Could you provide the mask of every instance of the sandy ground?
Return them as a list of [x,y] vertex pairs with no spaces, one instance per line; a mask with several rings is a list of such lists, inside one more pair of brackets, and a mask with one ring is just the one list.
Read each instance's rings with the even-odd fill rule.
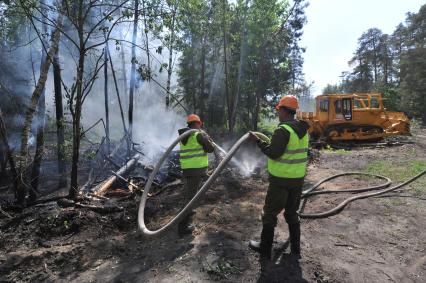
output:
[[[247,244],[250,239],[259,237],[261,225],[260,214],[268,184],[266,178],[258,179],[247,178],[236,181],[223,176],[207,194],[194,219],[196,228],[192,235],[179,238],[175,229],[158,239],[146,239],[137,231],[136,220],[138,197],[128,203],[125,212],[103,215],[83,209],[61,208],[54,202],[24,210],[22,214],[12,213],[12,220],[0,214],[0,282],[237,282],[257,282],[260,270],[257,255],[248,249]],[[284,244],[288,236],[287,225],[280,215],[274,243],[274,262],[268,266],[268,282],[426,282],[426,188],[417,189],[416,195],[412,190],[389,194],[385,197],[364,199],[351,203],[339,214],[325,219],[307,220],[302,218],[302,257],[299,261],[291,258]],[[345,171],[362,171],[370,164],[378,160],[418,161],[426,162],[426,131],[422,130],[415,137],[416,144],[374,149],[357,149],[347,152],[322,151],[314,163],[309,165],[306,187],[327,176]],[[317,212],[331,208],[349,195],[328,195],[314,197],[307,203],[306,212]],[[354,188],[371,183],[364,179],[344,178],[325,185],[324,189],[343,188]]]

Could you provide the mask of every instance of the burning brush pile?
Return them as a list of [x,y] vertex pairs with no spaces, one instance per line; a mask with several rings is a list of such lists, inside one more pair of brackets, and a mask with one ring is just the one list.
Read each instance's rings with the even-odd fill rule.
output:
[[[81,196],[77,201],[72,201],[62,197],[57,203],[61,206],[66,206],[85,207],[98,212],[102,212],[106,213],[120,211],[125,208],[118,204],[126,200],[134,200],[136,196],[141,195],[144,187],[150,175],[157,160],[153,160],[144,154],[144,144],[135,144],[125,137],[116,143],[108,145],[104,138],[96,150],[88,149],[88,151],[93,151],[94,156],[87,164],[89,169],[87,182],[82,186],[80,192]],[[173,151],[170,155],[154,178],[153,187],[150,196],[153,197],[157,196],[168,189],[176,189],[181,192],[182,182],[182,173],[179,161],[179,156],[177,151]]]
[[[67,187],[41,196],[34,204],[19,209],[13,202],[0,199],[0,248],[11,252],[18,245],[22,245],[25,249],[39,246],[44,247],[76,243],[122,232],[134,230],[139,202],[145,185],[156,162],[145,156],[144,151],[148,151],[143,144],[132,144],[129,139],[123,138],[119,142],[108,145],[104,140],[99,144],[93,144],[81,154],[92,158],[86,158],[85,164],[80,164],[82,178],[86,177],[86,182],[81,186],[79,197],[74,200],[67,198]],[[149,224],[156,225],[161,225],[176,213],[182,203],[184,206],[182,179],[182,173],[177,152],[172,152],[155,178],[145,212]],[[27,239],[23,242],[18,244],[18,239]]]

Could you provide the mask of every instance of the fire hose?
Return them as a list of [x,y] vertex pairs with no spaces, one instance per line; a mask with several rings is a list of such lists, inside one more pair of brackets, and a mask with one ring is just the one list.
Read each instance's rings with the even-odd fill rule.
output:
[[[145,207],[152,184],[155,176],[170,153],[179,142],[199,130],[194,129],[185,132],[176,139],[169,147],[157,163],[148,180],[144,188],[144,191],[140,202],[138,214],[138,222],[139,228],[145,236],[158,236],[167,230],[175,224],[180,222],[186,215],[188,211],[192,209],[205,193],[213,182],[219,175],[220,173],[239,148],[249,137],[249,133],[247,133],[238,140],[224,157],[200,189],[184,208],[168,223],[160,229],[153,231],[148,229],[145,224],[144,213]],[[264,138],[267,137],[260,133],[255,133],[261,137]]]
[[[337,214],[348,204],[353,201],[366,198],[378,196],[387,193],[394,191],[403,187],[413,182],[422,176],[426,174],[426,170],[422,171],[413,177],[398,185],[389,188],[374,192],[371,192],[354,196],[347,199],[342,202],[334,208],[324,212],[307,214],[303,213],[299,213],[301,218],[309,218],[313,219],[318,218],[322,218]],[[343,173],[344,174],[335,175],[320,181],[315,185],[311,188],[307,190],[302,194],[302,198],[306,198],[312,195],[320,193],[332,193],[353,192],[357,192],[373,190],[383,188],[390,186],[391,182],[389,178],[377,175],[362,173],[355,173],[355,174],[369,175],[380,178],[384,178],[388,180],[385,184],[373,187],[361,189],[354,190],[324,191],[313,192],[319,185],[329,180],[343,175],[354,174],[354,173]],[[301,212],[303,210],[306,200],[302,206]]]
[[[393,191],[405,186],[421,177],[422,175],[426,174],[426,169],[410,179],[398,185],[388,188],[392,184],[389,178],[378,175],[359,172],[350,172],[334,175],[321,180],[306,190],[302,194],[303,203],[299,214],[301,218],[322,218],[337,214],[349,203],[355,200],[360,199],[377,196]],[[171,152],[179,142],[189,136],[193,133],[199,131],[194,129],[187,131],[181,135],[168,147],[166,151],[159,160],[153,170],[145,186],[138,210],[138,224],[139,228],[144,235],[148,237],[160,235],[177,223],[181,221],[191,209],[193,209],[215,180],[243,143],[249,139],[249,133],[247,133],[238,140],[225,155],[216,168],[196,194],[182,210],[169,222],[164,226],[157,230],[150,230],[146,227],[145,218],[145,208],[152,184],[156,175]],[[322,184],[336,178],[350,175],[362,175],[381,179],[386,181],[385,183],[369,187],[347,190],[330,190],[314,191]],[[311,196],[319,194],[338,193],[349,193],[351,192],[368,192],[363,194],[358,195],[348,198],[332,209],[324,212],[307,214],[303,212],[307,198]],[[270,140],[266,136],[261,133],[255,133],[261,140]],[[225,151],[215,144],[215,147],[225,154]],[[368,191],[383,189],[383,190],[372,192]]]

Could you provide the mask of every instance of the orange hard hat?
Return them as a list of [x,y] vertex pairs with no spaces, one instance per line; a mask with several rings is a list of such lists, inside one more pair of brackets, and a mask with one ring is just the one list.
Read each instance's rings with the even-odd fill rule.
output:
[[195,114],[190,114],[187,118],[187,123],[198,122],[202,123],[202,122],[199,116]]
[[284,107],[293,110],[297,110],[299,107],[298,98],[293,95],[286,95],[282,97],[279,102],[276,106],[276,109],[279,110],[279,108]]

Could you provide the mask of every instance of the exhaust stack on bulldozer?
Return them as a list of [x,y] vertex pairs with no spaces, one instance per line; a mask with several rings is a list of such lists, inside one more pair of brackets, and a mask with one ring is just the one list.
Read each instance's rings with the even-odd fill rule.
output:
[[402,135],[410,135],[410,121],[404,113],[387,111],[383,103],[382,95],[377,93],[357,93],[355,94],[333,94],[321,95],[316,97],[316,112],[298,112],[296,118],[307,121],[310,125],[309,132],[314,139],[324,139],[331,142],[352,141],[368,141],[379,140],[389,136]]

